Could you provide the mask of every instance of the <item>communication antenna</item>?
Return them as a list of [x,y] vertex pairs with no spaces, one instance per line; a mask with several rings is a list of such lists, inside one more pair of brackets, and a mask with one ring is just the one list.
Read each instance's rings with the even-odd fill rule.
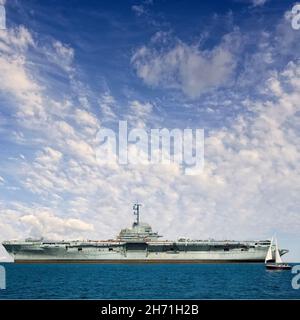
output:
[[137,202],[137,204],[136,202],[133,206],[134,215],[136,215],[136,221],[134,223],[135,225],[139,225],[139,218],[140,208],[142,205]]

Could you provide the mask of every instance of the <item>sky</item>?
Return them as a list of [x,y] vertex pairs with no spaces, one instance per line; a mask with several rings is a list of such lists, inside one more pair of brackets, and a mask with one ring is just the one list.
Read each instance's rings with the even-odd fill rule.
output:
[[[276,234],[280,247],[289,249],[286,259],[290,261],[300,261],[300,139],[300,31],[291,27],[293,0],[229,0],[219,1],[147,0],[118,1],[74,0],[70,1],[0,0],[6,10],[6,30],[0,30],[0,240],[17,239],[42,236],[48,239],[113,239],[121,229],[132,225],[132,205],[137,200],[142,203],[141,220],[147,222],[166,239],[185,237],[193,239],[268,239]],[[201,174],[191,176],[183,175],[178,164],[162,165],[138,165],[100,164],[95,157],[97,131],[102,128],[116,129],[119,120],[127,120],[131,128],[200,128],[205,130],[205,166]]]

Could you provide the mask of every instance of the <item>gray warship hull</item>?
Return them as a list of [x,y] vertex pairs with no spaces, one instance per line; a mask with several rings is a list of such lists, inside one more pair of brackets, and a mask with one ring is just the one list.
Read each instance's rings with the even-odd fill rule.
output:
[[[16,263],[121,263],[227,263],[256,262],[264,262],[270,244],[268,241],[246,242],[215,242],[195,241],[187,243],[177,242],[134,243],[110,242],[64,242],[58,243],[36,242],[4,242],[3,245],[13,258]],[[287,250],[280,250],[281,255],[287,252]]]
[[[7,241],[3,242],[3,246],[12,257],[16,263],[219,263],[264,262],[271,243],[269,240],[253,241],[226,241],[204,240],[193,240],[182,238],[176,241],[164,240],[158,240],[161,236],[157,233],[152,231],[151,226],[146,223],[140,223],[139,218],[139,210],[140,204],[134,205],[134,213],[137,217],[131,228],[122,229],[116,240],[100,241],[46,241],[42,239],[38,240],[28,239],[24,241]],[[289,250],[279,250],[281,256]],[[272,250],[273,259],[275,259],[275,246]]]

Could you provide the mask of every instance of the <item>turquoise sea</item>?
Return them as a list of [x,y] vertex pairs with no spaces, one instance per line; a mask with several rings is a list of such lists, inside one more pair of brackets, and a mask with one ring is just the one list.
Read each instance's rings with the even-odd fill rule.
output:
[[140,264],[134,265],[48,264],[25,265],[17,264],[2,264],[6,270],[6,290],[0,290],[0,299],[300,299],[300,291],[292,288],[292,279],[295,275],[288,271],[267,271],[263,264],[186,264],[146,265]]

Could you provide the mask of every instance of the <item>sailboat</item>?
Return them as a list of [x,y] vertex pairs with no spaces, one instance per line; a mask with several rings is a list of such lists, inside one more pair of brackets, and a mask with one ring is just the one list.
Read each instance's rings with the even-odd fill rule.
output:
[[272,250],[273,242],[273,238],[272,238],[265,260],[265,265],[267,269],[272,270],[290,270],[291,268],[291,266],[286,263],[283,262],[280,255],[278,247],[277,239],[275,239],[275,262],[270,262],[268,261],[273,261],[273,254]]

